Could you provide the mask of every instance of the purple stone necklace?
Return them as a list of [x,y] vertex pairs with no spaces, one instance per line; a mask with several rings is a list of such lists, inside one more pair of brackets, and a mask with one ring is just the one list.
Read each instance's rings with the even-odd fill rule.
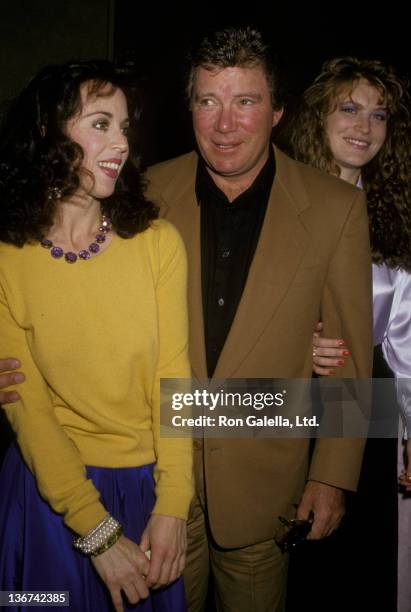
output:
[[95,241],[90,244],[87,249],[80,250],[77,254],[71,251],[65,253],[62,248],[58,246],[54,246],[52,241],[48,239],[42,239],[40,242],[41,246],[49,250],[51,255],[55,259],[59,259],[64,256],[65,261],[71,264],[76,262],[78,258],[85,260],[89,260],[92,254],[97,254],[100,250],[100,245],[106,241],[106,234],[110,232],[112,228],[110,219],[103,215],[101,224],[95,237]]

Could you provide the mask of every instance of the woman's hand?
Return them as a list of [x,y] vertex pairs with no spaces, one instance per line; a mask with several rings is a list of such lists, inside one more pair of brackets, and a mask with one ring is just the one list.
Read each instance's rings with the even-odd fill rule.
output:
[[149,574],[150,563],[147,557],[137,544],[124,536],[121,536],[117,542],[105,552],[95,557],[91,557],[92,563],[109,590],[116,612],[123,612],[123,605],[121,591],[123,591],[130,603],[135,604],[142,599],[148,597],[149,592],[145,577]]
[[350,353],[345,344],[344,340],[340,339],[327,339],[322,337],[321,334],[323,327],[323,323],[319,321],[313,334],[313,371],[319,375],[327,376],[335,374],[335,368],[344,366],[345,358],[349,357]]
[[158,588],[166,585],[177,579],[181,574],[185,566],[185,559],[187,543],[186,530],[186,521],[175,517],[157,514],[152,514],[143,533],[140,544],[140,548],[145,552],[150,550],[150,570],[147,576],[147,585],[151,588]]
[[0,359],[0,399],[0,404],[12,403],[18,401],[20,398],[19,394],[15,391],[1,391],[1,389],[7,388],[9,386],[23,382],[25,379],[24,375],[20,372],[12,371],[20,368],[21,365],[19,361],[15,359],[10,358],[8,359]]
[[404,469],[401,474],[399,480],[400,484],[408,491],[411,491],[411,438],[407,440],[406,446],[407,464],[407,469]]

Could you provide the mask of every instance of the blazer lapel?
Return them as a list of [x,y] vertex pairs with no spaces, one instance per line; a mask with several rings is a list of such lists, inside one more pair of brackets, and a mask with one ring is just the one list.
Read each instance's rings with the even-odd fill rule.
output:
[[[308,206],[303,185],[299,173],[294,171],[294,163],[276,149],[276,174],[259,241],[240,303],[214,374],[215,378],[224,378],[232,376],[261,336],[282,300],[283,300],[307,249],[309,237],[299,218],[299,213]],[[288,185],[293,186],[290,194]]]

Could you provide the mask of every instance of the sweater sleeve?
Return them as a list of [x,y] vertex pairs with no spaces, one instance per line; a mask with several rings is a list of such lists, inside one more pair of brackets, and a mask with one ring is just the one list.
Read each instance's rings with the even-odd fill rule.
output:
[[187,518],[189,506],[193,493],[192,456],[192,438],[168,438],[160,436],[160,382],[162,378],[189,378],[191,374],[188,355],[188,323],[186,285],[187,267],[185,250],[181,239],[176,229],[166,222],[160,220],[158,233],[159,245],[159,273],[156,291],[158,314],[159,340],[159,351],[152,398],[152,410],[154,443],[156,458],[154,473],[156,485],[156,502],[152,513]]
[[103,519],[107,512],[99,500],[99,494],[90,480],[86,478],[85,469],[78,451],[74,444],[66,434],[56,417],[47,385],[33,359],[24,329],[17,324],[9,307],[3,288],[0,285],[0,328],[2,349],[5,354],[18,355],[24,367],[26,381],[19,386],[18,390],[22,400],[4,407],[8,418],[17,436],[18,443],[26,464],[34,475],[41,495],[57,513],[63,514],[65,524],[80,535],[84,535]]

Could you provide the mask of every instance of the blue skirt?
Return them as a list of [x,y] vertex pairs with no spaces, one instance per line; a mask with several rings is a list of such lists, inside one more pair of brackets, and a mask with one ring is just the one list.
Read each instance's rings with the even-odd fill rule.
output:
[[[108,612],[113,610],[109,592],[98,576],[89,559],[73,549],[72,542],[76,535],[65,526],[60,515],[55,513],[45,501],[41,498],[34,478],[26,466],[16,446],[12,445],[5,458],[0,475],[0,590],[25,591],[69,591],[70,601],[69,610],[75,612]],[[138,543],[155,502],[152,464],[139,467],[114,468],[87,467],[87,475],[100,492],[101,500],[108,512],[122,524],[125,536]],[[183,583],[181,578],[164,589],[151,591],[150,597],[134,606],[124,601],[124,609],[140,612],[186,612]],[[31,612],[32,607],[19,606],[6,609]]]

